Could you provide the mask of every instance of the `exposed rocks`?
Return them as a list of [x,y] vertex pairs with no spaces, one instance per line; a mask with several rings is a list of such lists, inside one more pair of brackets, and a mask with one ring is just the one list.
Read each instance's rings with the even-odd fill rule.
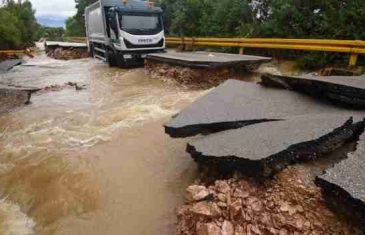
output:
[[[320,189],[312,185],[305,183],[305,177],[301,171],[294,167],[288,168],[281,172],[272,180],[260,185],[246,178],[238,177],[223,181],[228,184],[230,190],[224,193],[226,199],[224,202],[220,201],[219,196],[223,192],[217,186],[221,184],[214,183],[207,187],[213,194],[213,199],[208,203],[220,205],[221,214],[220,217],[208,217],[194,213],[192,208],[197,204],[202,203],[190,202],[176,209],[179,210],[177,231],[179,235],[198,235],[207,234],[232,235],[245,235],[250,234],[254,235],[307,234],[323,234],[327,235],[338,234],[348,234],[355,235],[362,234],[361,232],[341,218],[337,216],[327,208],[321,197]],[[236,194],[236,191],[245,192],[245,194]]]
[[[327,103],[319,102],[308,96],[295,92],[278,89],[265,87],[256,84],[234,80],[229,80],[213,90],[206,95],[200,98],[183,110],[165,125],[165,131],[172,137],[187,137],[203,133],[203,134],[238,128],[267,121],[287,119],[288,117],[306,114],[322,114],[326,113],[349,114],[349,110],[337,108]],[[364,112],[357,112],[363,115]]]
[[59,47],[55,48],[50,48],[46,50],[47,56],[48,56],[52,58],[60,60],[69,60],[86,58],[90,57],[90,55],[87,50],[87,48],[66,48]]
[[348,154],[348,158],[337,164],[332,168],[326,171],[324,175],[320,176],[316,179],[316,183],[323,189],[324,196],[330,207],[338,211],[340,214],[345,215],[351,220],[355,222],[363,228],[365,232],[365,176],[364,172],[365,166],[365,134],[363,134],[358,142],[357,148],[355,152]]
[[362,132],[365,126],[365,121],[354,122],[348,116],[334,115],[325,114],[327,115],[311,115],[294,117],[288,120],[256,124],[246,127],[210,135],[199,139],[188,144],[187,150],[198,164],[222,173],[228,173],[238,170],[244,174],[261,178],[271,176],[275,173],[283,169],[290,164],[315,159],[340,147],[345,143],[356,139]]
[[331,76],[315,77],[310,75],[299,77],[290,77],[267,74],[262,76],[262,84],[266,86],[271,86],[294,90],[308,94],[315,97],[323,98],[330,101],[336,105],[344,105],[347,107],[351,107],[363,109],[365,108],[365,76]]
[[77,83],[71,82],[67,82],[59,86],[58,84],[57,84],[44,87],[38,91],[37,90],[37,94],[44,94],[49,92],[53,92],[60,91],[64,89],[73,87],[77,91],[83,90],[86,89],[86,85],[78,85]]
[[214,87],[229,79],[243,80],[247,79],[244,75],[248,71],[242,71],[246,68],[240,66],[212,68],[195,68],[176,66],[161,62],[157,62],[150,60],[146,60],[145,65],[145,70],[148,75],[153,79],[157,79],[173,85],[177,85],[191,89],[206,89]]
[[200,201],[205,199],[210,195],[209,191],[206,187],[197,185],[191,185],[193,186],[189,186],[186,191],[187,191],[187,199],[190,201]]

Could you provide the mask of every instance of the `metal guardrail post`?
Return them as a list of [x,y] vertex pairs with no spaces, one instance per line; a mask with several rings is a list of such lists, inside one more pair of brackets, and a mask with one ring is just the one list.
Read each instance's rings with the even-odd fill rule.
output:
[[353,67],[357,65],[358,55],[359,54],[353,53],[350,54],[349,65],[351,67]]
[[239,52],[239,54],[243,55],[244,53],[244,48],[242,47],[240,47]]

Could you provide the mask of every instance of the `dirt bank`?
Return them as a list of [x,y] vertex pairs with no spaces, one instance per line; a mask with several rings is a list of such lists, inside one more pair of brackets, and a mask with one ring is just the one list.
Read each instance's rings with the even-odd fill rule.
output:
[[46,50],[47,56],[48,56],[55,59],[62,60],[66,60],[79,59],[91,57],[86,48],[65,48],[57,47],[59,48],[51,49],[50,48]]
[[20,57],[16,55],[11,55],[3,53],[0,53],[0,62],[7,60],[14,59],[19,59]]
[[219,68],[193,68],[170,65],[166,63],[162,63],[156,62],[150,60],[146,60],[145,65],[145,70],[148,76],[154,79],[158,79],[168,83],[175,84],[191,89],[208,89],[216,86],[229,79],[232,79],[248,81],[255,81],[254,75],[248,71],[255,68],[258,66],[253,65],[249,68],[243,66],[239,66]]
[[177,230],[179,235],[235,235],[258,234],[266,235],[277,234],[283,235],[290,234],[349,234],[353,235],[362,233],[344,220],[336,215],[327,208],[322,198],[320,189],[313,184],[308,178],[307,168],[300,166],[287,168],[277,175],[274,179],[263,184],[258,184],[249,179],[238,176],[227,180],[217,180],[210,184],[198,183],[189,187],[187,191],[187,203],[177,208],[178,222]]

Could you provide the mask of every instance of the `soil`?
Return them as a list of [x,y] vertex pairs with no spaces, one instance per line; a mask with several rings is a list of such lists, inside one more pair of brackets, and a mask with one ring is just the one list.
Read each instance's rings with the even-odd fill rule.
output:
[[15,55],[11,55],[3,53],[0,53],[0,62],[7,60],[14,59],[19,59],[19,56]]
[[[358,229],[328,209],[322,197],[320,188],[316,187],[312,180],[308,180],[308,168],[301,166],[294,166],[286,169],[276,175],[273,179],[260,184],[250,179],[237,175],[227,180],[217,180],[212,183],[198,183],[188,188],[188,198],[201,199],[195,195],[208,195],[199,201],[189,201],[184,205],[177,208],[178,222],[177,233],[181,235],[238,235],[259,234],[266,235],[277,234],[281,235],[290,234],[349,234],[353,235],[362,234]],[[192,189],[199,187],[197,191]],[[204,194],[204,190],[209,193]]]
[[48,49],[47,52],[46,52],[49,57],[60,60],[69,60],[86,58],[90,57],[90,55],[87,50],[88,49],[80,48],[56,48],[54,49]]
[[238,66],[219,68],[193,68],[170,65],[166,63],[161,63],[149,60],[146,60],[145,64],[145,68],[147,75],[154,79],[158,79],[168,83],[174,84],[191,89],[208,89],[217,86],[226,80],[233,79],[246,81],[252,79],[253,75],[248,71],[257,69],[257,65],[252,65],[252,69],[250,66]]

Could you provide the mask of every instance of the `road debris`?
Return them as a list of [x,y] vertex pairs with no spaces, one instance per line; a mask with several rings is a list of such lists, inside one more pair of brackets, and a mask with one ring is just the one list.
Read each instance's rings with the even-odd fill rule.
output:
[[0,85],[0,114],[7,112],[17,107],[30,103],[31,95],[36,92],[40,90],[36,88],[20,87],[14,87],[10,86]]
[[178,207],[177,212],[178,217],[177,232],[180,235],[255,235],[314,234],[321,234],[325,235],[342,234],[360,235],[362,233],[357,228],[351,225],[328,209],[322,198],[320,189],[312,184],[307,184],[305,179],[306,177],[300,169],[296,167],[290,167],[277,174],[273,180],[267,181],[263,184],[258,184],[253,180],[236,175],[236,177],[226,180],[217,180],[209,184],[199,182],[198,186],[211,193],[212,197],[204,201],[193,202],[189,200],[186,204]]
[[203,137],[189,143],[187,150],[198,164],[223,174],[233,172],[237,170],[246,175],[252,176],[256,178],[264,178],[269,177],[291,164],[308,161],[322,157],[325,154],[334,151],[348,142],[356,140],[365,128],[365,121],[361,120],[363,118],[355,118],[355,122],[349,116],[332,114],[327,114],[323,115],[308,115],[293,117],[287,120],[262,123],[241,128],[218,133]]
[[298,91],[312,96],[326,99],[337,105],[344,105],[347,107],[361,108],[361,109],[365,108],[365,76],[327,76],[317,77],[310,75],[297,77],[280,76],[276,75],[267,74],[262,76],[262,80],[261,84],[265,86],[271,86],[283,88]]
[[271,61],[271,58],[254,56],[207,52],[169,52],[167,53],[151,54],[147,56],[145,67],[147,74],[151,76],[152,78],[162,80],[169,83],[175,84],[192,89],[204,89],[211,88],[218,85],[224,81],[231,79],[243,80],[247,79],[247,71],[255,70],[260,64]]
[[339,213],[347,216],[347,217],[355,222],[365,230],[365,174],[363,173],[365,165],[365,160],[364,156],[365,150],[365,134],[363,134],[358,141],[356,151],[348,154],[348,158],[337,164],[332,168],[327,170],[325,174],[317,177],[316,182],[322,189],[326,200],[329,206],[334,209]]
[[327,103],[319,102],[312,98],[302,94],[290,91],[266,87],[251,83],[234,80],[228,80],[183,110],[165,125],[165,132],[172,137],[186,137],[196,135],[202,133],[209,133],[238,128],[262,122],[287,119],[288,117],[307,114],[322,114],[327,113],[346,114],[349,118],[354,112],[361,115],[365,112],[350,110],[343,108],[340,109]]
[[271,61],[271,58],[265,57],[245,55],[234,54],[224,53],[208,52],[204,51],[199,51],[195,52],[178,52],[156,53],[147,55],[147,60],[151,60],[185,67],[196,68],[211,68],[226,67],[234,65],[247,65],[260,64]]

